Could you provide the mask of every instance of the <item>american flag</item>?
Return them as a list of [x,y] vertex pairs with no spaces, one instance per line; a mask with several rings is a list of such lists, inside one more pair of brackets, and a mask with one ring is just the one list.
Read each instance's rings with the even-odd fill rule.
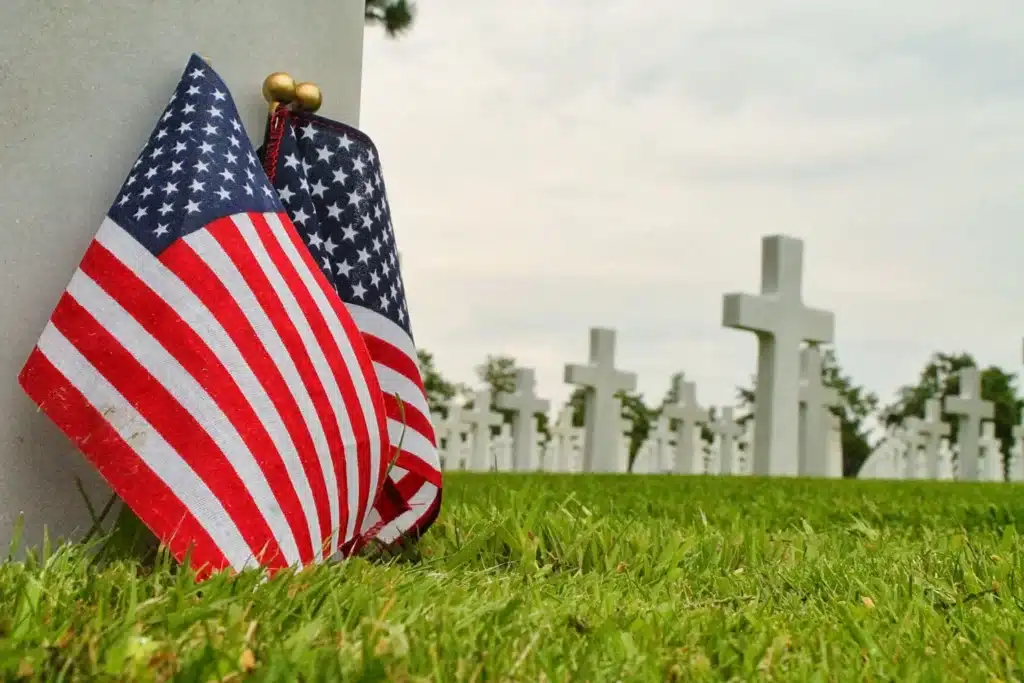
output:
[[78,446],[126,503],[180,561],[190,549],[193,566],[203,575],[218,569],[263,566],[272,570],[318,562],[357,539],[384,480],[389,446],[383,401],[369,355],[352,318],[301,242],[257,158],[224,82],[197,54],[192,56],[169,102],[61,298],[19,378],[26,392]]
[[400,447],[389,475],[409,509],[393,519],[380,518],[375,537],[387,546],[402,537],[417,537],[435,520],[440,507],[442,483],[436,442],[418,361],[379,156],[373,142],[359,130],[316,115],[279,109],[269,122],[263,163],[296,227],[325,276],[335,288],[364,337],[386,404],[391,446]]

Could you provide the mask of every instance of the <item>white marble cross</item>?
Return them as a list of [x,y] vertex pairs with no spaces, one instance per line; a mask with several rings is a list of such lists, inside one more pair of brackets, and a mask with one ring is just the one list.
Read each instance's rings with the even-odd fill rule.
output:
[[555,467],[555,471],[564,472],[571,472],[575,470],[575,460],[574,456],[577,446],[579,428],[572,426],[572,406],[566,405],[560,412],[554,424],[549,426],[549,430],[551,437],[551,442],[557,455]]
[[535,415],[539,413],[547,413],[550,408],[550,402],[536,397],[534,392],[535,378],[533,369],[521,368],[516,370],[514,393],[500,392],[496,398],[496,404],[499,409],[513,412],[512,424],[513,438],[513,470],[518,471],[526,471],[531,469],[531,453],[537,434]]
[[682,382],[678,376],[673,380],[677,397],[677,402],[665,405],[662,410],[662,415],[678,422],[676,437],[675,470],[676,474],[697,474],[703,472],[703,456],[695,446],[699,437],[700,425],[709,421],[709,411],[700,407],[696,397],[696,385],[692,382]]
[[824,470],[825,478],[842,479],[843,473],[842,418],[829,411],[826,416],[828,431],[826,449],[826,464]]
[[940,402],[936,399],[928,399],[925,405],[924,418],[918,422],[918,430],[923,440],[923,457],[925,465],[925,477],[929,479],[939,479],[939,462],[938,458],[939,446],[943,437],[948,436],[951,432],[950,426],[942,420]]
[[667,473],[673,470],[672,455],[674,436],[670,428],[670,419],[663,412],[652,425],[647,439],[651,444],[653,455],[653,471],[659,473]]
[[1018,424],[1012,428],[1013,445],[1010,452],[1010,456],[1008,464],[1008,476],[1010,481],[1015,482],[1024,482],[1024,410],[1022,410]]
[[494,470],[500,472],[506,472],[512,470],[512,457],[513,439],[510,425],[506,424],[502,424],[498,435],[492,438],[490,444],[490,458],[494,464]]
[[996,436],[994,422],[986,421],[982,423],[982,433],[979,442],[979,449],[981,480],[988,482],[1001,482],[1005,481],[1003,466],[1002,445]]
[[802,476],[817,477],[826,477],[828,466],[828,437],[829,425],[827,418],[832,414],[828,407],[839,407],[841,403],[839,393],[836,389],[825,386],[822,381],[822,360],[820,350],[812,345],[801,350],[801,383],[799,391],[799,423],[800,427],[799,442],[799,471]]
[[943,437],[940,442],[936,457],[937,461],[937,470],[935,479],[941,481],[950,481],[955,478],[953,457],[954,453],[949,438]]
[[922,478],[923,474],[920,464],[920,458],[921,448],[924,443],[924,439],[919,427],[920,420],[916,417],[909,417],[904,422],[903,441],[906,447],[904,465],[903,479],[910,480]]
[[584,472],[622,472],[618,450],[620,425],[621,402],[615,394],[619,391],[633,391],[636,386],[636,374],[616,370],[614,366],[615,340],[615,330],[594,327],[590,332],[589,365],[565,365],[564,382],[586,388],[585,413]]
[[717,436],[718,446],[718,473],[730,475],[734,474],[737,469],[735,459],[735,448],[736,442],[743,432],[743,427],[734,420],[734,408],[725,406],[721,411],[720,417],[712,423],[711,430]]
[[501,414],[490,410],[491,394],[489,388],[474,393],[473,405],[471,409],[463,408],[461,418],[462,422],[470,427],[473,440],[469,469],[473,471],[484,472],[490,470],[489,453],[489,444],[491,437],[491,427],[501,425],[503,421]]
[[462,407],[453,399],[446,404],[446,417],[437,424],[438,432],[436,437],[440,443],[443,439],[443,451],[441,455],[444,459],[445,470],[459,469],[462,465],[461,460],[462,435],[465,431],[465,425],[462,419]]
[[831,312],[806,307],[802,301],[802,240],[775,234],[762,239],[762,279],[760,296],[736,293],[726,294],[723,301],[723,326],[757,333],[759,350],[755,408],[756,429],[753,464],[755,474],[793,476],[799,475],[799,439],[798,428],[799,358],[801,341],[831,343],[834,335],[834,318]]
[[980,424],[983,419],[991,419],[994,415],[994,403],[981,399],[981,388],[980,375],[976,367],[967,367],[960,370],[959,375],[960,391],[958,396],[946,396],[945,401],[945,411],[958,417],[957,433],[959,472],[959,479],[976,482],[982,477],[979,462],[979,442]]

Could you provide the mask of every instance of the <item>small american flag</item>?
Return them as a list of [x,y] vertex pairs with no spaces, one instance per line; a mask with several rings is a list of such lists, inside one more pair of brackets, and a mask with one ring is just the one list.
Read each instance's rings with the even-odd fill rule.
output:
[[440,507],[442,484],[436,442],[416,351],[379,156],[371,140],[359,130],[315,115],[281,109],[270,119],[263,163],[299,233],[322,271],[343,300],[365,340],[385,399],[391,445],[400,448],[389,476],[409,509],[391,519],[381,513],[371,534],[387,546],[402,537],[413,538],[423,533],[435,519]]
[[31,399],[72,439],[127,504],[180,561],[188,551],[201,576],[218,569],[264,566],[272,570],[318,562],[357,540],[385,478],[389,446],[383,398],[367,350],[349,313],[302,243],[260,165],[224,83],[201,58],[193,54],[176,89],[18,378]]

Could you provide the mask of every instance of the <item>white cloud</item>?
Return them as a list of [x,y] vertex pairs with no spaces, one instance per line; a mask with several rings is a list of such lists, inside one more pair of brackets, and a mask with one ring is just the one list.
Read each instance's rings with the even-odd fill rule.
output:
[[930,351],[967,349],[984,362],[1018,369],[1023,316],[1021,261],[1024,250],[1024,79],[1023,16],[1015,2],[980,3],[781,0],[703,3],[568,0],[501,5],[432,0],[420,3],[420,21],[407,38],[392,42],[369,30],[366,44],[362,124],[381,149],[418,344],[433,351],[446,374],[465,380],[487,353],[508,352],[537,369],[542,391],[558,401],[565,397],[561,365],[585,359],[589,325],[618,327],[618,365],[639,372],[641,389],[657,399],[677,368],[697,380],[703,400],[727,403],[755,371],[753,336],[720,327],[721,297],[725,291],[757,291],[761,235],[781,232],[806,239],[805,300],[836,311],[839,356],[852,376],[888,398],[897,385],[914,379]]

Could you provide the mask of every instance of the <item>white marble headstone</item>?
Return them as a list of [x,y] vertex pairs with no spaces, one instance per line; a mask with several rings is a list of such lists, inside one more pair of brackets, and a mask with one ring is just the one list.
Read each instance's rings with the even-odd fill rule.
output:
[[830,407],[839,407],[841,403],[838,391],[823,384],[821,352],[816,346],[808,346],[801,350],[801,383],[799,393],[799,431],[799,473],[804,476],[817,477],[826,477],[828,473],[828,443]]
[[662,415],[677,422],[675,459],[675,473],[680,474],[698,474],[704,471],[702,444],[700,437],[700,427],[710,419],[709,411],[700,407],[696,397],[696,385],[692,382],[682,382],[677,376],[674,381],[678,401],[663,406]]
[[539,399],[535,394],[535,377],[533,369],[519,368],[516,372],[514,393],[500,392],[496,397],[496,406],[500,409],[509,411],[513,413],[512,427],[514,440],[513,455],[514,468],[518,471],[531,470],[530,453],[535,444],[537,432],[535,414],[540,413],[547,413],[550,408],[550,401]]
[[0,289],[0,492],[0,548],[8,548],[18,516],[23,514],[22,539],[30,546],[41,542],[45,526],[50,538],[76,538],[92,525],[87,506],[79,490],[79,479],[93,505],[100,509],[110,497],[110,490],[90,464],[19,388],[16,378],[165,105],[193,51],[204,55],[228,85],[250,139],[261,145],[267,110],[260,91],[264,77],[282,69],[298,79],[316,82],[324,92],[322,114],[357,126],[359,122],[364,16],[364,0],[292,0],[288,2],[242,3],[237,0],[196,0],[58,2],[34,0],[4,0],[0,5],[0,75],[5,95],[0,102],[0,206],[3,210],[3,285]]
[[801,300],[803,245],[800,239],[776,235],[764,237],[762,243],[762,280],[760,296],[736,293],[724,295],[722,325],[753,332],[757,335],[759,349],[755,409],[757,427],[754,451],[754,473],[761,475],[797,476],[799,472],[798,400],[799,390],[799,358],[801,341],[830,343],[834,335],[834,318],[830,312],[806,307]]
[[991,419],[994,415],[994,403],[981,399],[981,388],[980,375],[976,367],[966,367],[959,372],[960,392],[958,396],[946,396],[945,401],[946,412],[958,416],[957,434],[959,478],[968,481],[978,481],[982,476],[979,460],[979,442],[980,422],[985,419]]
[[981,481],[992,482],[1005,482],[1002,448],[1001,443],[996,436],[994,423],[986,420],[982,425],[982,431],[979,446],[980,469],[982,473]]
[[918,428],[923,440],[923,456],[925,471],[925,478],[932,479],[938,479],[939,466],[938,461],[939,445],[943,437],[947,437],[951,432],[951,427],[942,420],[940,402],[936,399],[929,399],[925,405],[925,414],[923,419],[918,422]]
[[615,394],[620,391],[634,391],[636,386],[636,375],[616,370],[614,363],[616,333],[613,329],[593,328],[590,332],[589,364],[585,365],[566,365],[564,378],[566,383],[586,388],[584,416],[585,431],[584,454],[584,469],[588,472],[624,472],[620,448],[620,426],[621,402]]
[[492,468],[489,459],[489,444],[491,437],[491,428],[502,424],[502,415],[491,410],[491,393],[489,388],[475,392],[471,408],[463,408],[461,412],[461,420],[468,428],[469,432],[472,436],[472,446],[468,470],[480,472],[485,472]]

